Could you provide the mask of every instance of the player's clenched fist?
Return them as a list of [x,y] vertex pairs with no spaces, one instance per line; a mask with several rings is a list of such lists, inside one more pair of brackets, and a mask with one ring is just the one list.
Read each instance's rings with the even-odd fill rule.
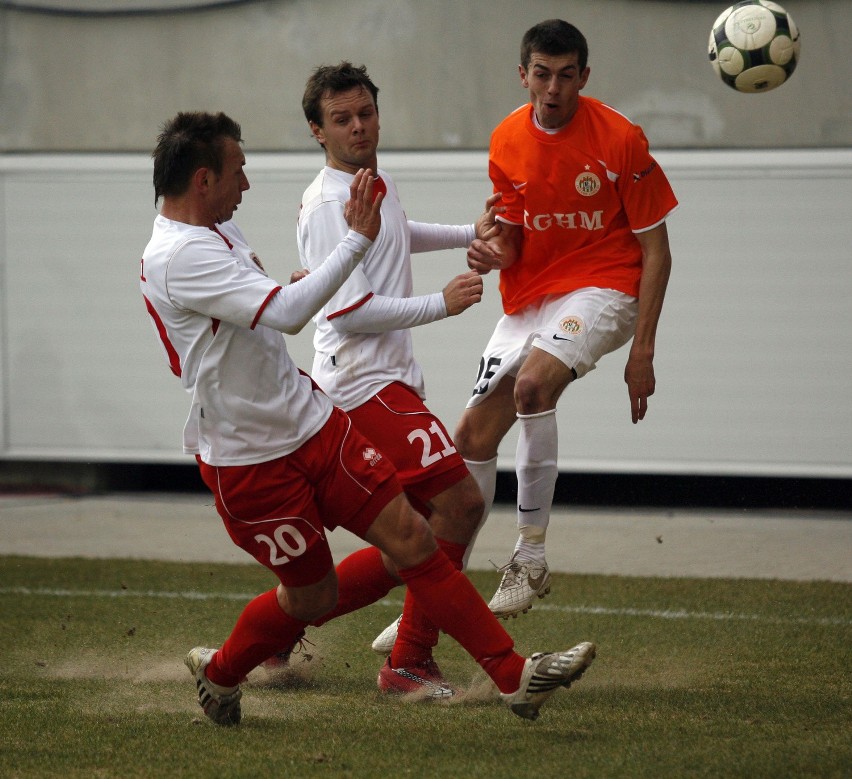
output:
[[374,195],[374,185],[375,179],[370,169],[359,169],[350,187],[350,198],[347,202],[344,209],[344,216],[349,227],[371,240],[375,240],[379,232],[381,224],[380,207],[385,193],[380,192]]
[[468,267],[480,274],[484,275],[488,273],[492,270],[500,270],[510,264],[505,262],[503,253],[495,242],[477,239],[470,244],[467,254],[467,261]]
[[470,271],[456,277],[444,288],[443,293],[448,315],[453,316],[461,313],[471,306],[481,301],[483,289],[483,282],[481,277],[476,271]]

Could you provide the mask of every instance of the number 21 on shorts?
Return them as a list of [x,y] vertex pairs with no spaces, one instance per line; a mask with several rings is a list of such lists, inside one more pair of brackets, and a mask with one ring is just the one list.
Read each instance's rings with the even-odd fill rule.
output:
[[[421,455],[421,467],[426,468],[446,457],[455,453],[456,449],[441,428],[434,419],[428,430],[420,429],[412,430],[408,435],[408,441],[413,444],[417,441],[421,442],[423,449]],[[436,436],[437,442],[430,434]],[[434,443],[438,444],[433,451]]]

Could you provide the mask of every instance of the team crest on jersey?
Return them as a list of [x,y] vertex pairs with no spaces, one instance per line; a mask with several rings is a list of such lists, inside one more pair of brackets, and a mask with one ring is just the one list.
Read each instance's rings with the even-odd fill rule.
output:
[[594,173],[588,170],[579,174],[575,180],[575,185],[576,189],[580,195],[587,197],[595,195],[601,189],[601,183],[599,177]]
[[263,271],[265,272],[265,269],[260,259],[255,252],[251,252],[250,257],[253,262]]
[[571,334],[579,334],[583,332],[583,320],[577,316],[570,316],[560,320],[559,327],[563,332]]
[[365,462],[369,462],[371,465],[375,465],[382,459],[382,455],[373,447],[368,447],[363,450],[362,455]]

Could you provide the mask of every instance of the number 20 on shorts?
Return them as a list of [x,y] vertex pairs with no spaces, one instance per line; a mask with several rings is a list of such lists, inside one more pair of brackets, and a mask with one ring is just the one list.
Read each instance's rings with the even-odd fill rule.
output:
[[277,527],[273,534],[273,538],[262,534],[254,536],[255,541],[267,545],[270,551],[270,564],[275,565],[282,565],[303,554],[307,548],[306,540],[300,531],[291,525],[284,524]]

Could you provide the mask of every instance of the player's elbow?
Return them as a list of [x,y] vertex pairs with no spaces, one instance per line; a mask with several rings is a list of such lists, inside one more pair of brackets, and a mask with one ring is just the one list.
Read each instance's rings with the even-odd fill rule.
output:
[[305,319],[293,320],[289,320],[280,324],[279,330],[286,335],[296,335],[303,330],[310,320],[310,318],[303,318]]

